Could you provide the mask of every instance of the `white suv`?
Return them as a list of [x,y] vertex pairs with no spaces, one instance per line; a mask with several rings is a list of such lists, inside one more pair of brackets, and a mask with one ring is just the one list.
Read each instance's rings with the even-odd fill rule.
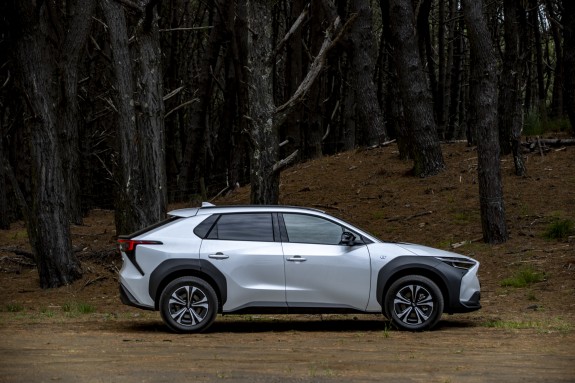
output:
[[479,264],[476,260],[457,254],[414,244],[384,242],[346,222],[314,209],[284,206],[214,206],[206,203],[200,208],[191,208],[172,211],[168,220],[128,236],[119,236],[118,243],[123,259],[120,275],[120,290],[123,303],[145,309],[159,310],[167,327],[177,332],[199,332],[207,329],[213,322],[217,313],[231,314],[252,313],[347,313],[351,312],[382,313],[399,328],[410,330],[431,329],[444,313],[469,312],[480,308],[480,287],[477,275]]

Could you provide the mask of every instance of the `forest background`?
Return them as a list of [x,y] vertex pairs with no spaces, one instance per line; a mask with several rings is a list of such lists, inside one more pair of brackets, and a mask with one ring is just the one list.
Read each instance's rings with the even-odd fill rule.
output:
[[445,169],[440,142],[464,139],[477,148],[479,193],[484,242],[501,243],[507,239],[499,155],[513,154],[516,177],[526,174],[521,142],[522,134],[537,135],[549,130],[572,132],[575,125],[575,2],[567,0],[462,0],[236,1],[40,0],[28,2],[9,0],[1,3],[0,122],[0,226],[7,229],[13,221],[24,218],[43,288],[69,284],[82,275],[71,245],[70,224],[81,224],[86,212],[94,208],[115,209],[116,233],[127,234],[163,219],[169,203],[185,201],[196,203],[250,182],[252,203],[277,204],[280,172],[292,164],[361,147],[385,146],[396,139],[400,157],[413,163],[412,177],[431,177]]

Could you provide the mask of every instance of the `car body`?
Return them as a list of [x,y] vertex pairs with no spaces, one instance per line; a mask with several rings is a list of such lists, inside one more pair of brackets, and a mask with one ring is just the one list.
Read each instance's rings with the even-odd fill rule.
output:
[[385,242],[350,224],[316,209],[288,206],[216,206],[205,203],[201,207],[176,210],[169,213],[170,219],[117,240],[124,264],[120,271],[120,292],[123,303],[145,309],[160,311],[164,321],[171,330],[178,332],[199,332],[209,328],[217,314],[264,313],[347,313],[351,312],[382,313],[400,329],[423,330],[432,328],[444,313],[469,312],[480,308],[480,286],[477,276],[479,262],[466,256],[415,244]]

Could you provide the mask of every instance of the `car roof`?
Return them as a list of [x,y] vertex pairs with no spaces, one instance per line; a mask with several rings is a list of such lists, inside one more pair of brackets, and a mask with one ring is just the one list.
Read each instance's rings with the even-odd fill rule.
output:
[[279,205],[224,205],[218,206],[204,202],[201,207],[187,208],[179,209],[168,212],[168,215],[185,218],[198,215],[222,213],[230,213],[267,211],[274,212],[282,211],[286,212],[291,211],[297,211],[301,212],[304,211],[320,213],[325,213],[324,211],[317,209],[297,206]]

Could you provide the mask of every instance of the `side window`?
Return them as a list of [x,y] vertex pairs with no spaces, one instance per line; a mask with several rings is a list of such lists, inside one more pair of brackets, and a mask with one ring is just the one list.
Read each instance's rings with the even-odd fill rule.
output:
[[221,215],[219,219],[210,232],[207,238],[210,239],[229,240],[242,241],[256,241],[273,242],[274,240],[272,217],[270,213],[248,213],[244,214],[227,214]]
[[335,245],[340,244],[343,227],[337,224],[322,218],[303,214],[294,214],[284,213],[283,215],[289,242],[296,243],[324,244]]

